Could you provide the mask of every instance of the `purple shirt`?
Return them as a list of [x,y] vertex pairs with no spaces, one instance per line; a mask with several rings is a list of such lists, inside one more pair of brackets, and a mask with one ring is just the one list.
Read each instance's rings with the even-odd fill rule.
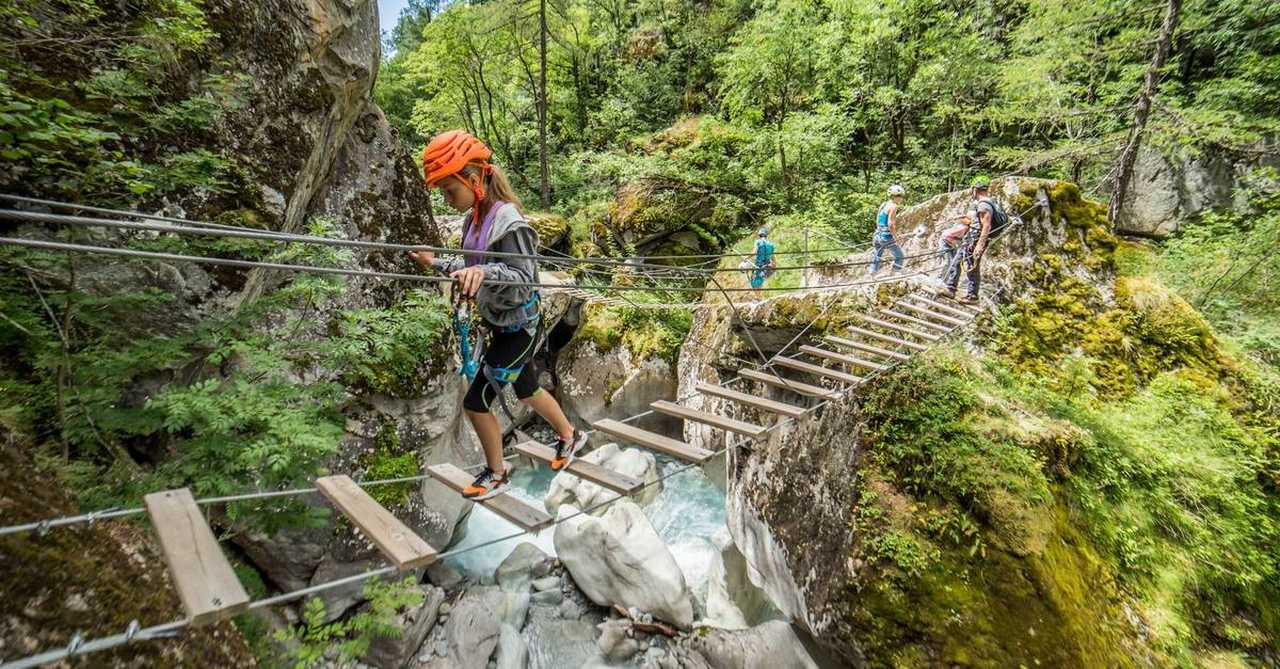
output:
[[[498,209],[506,205],[506,201],[498,201],[491,206],[477,230],[474,225],[468,226],[463,235],[462,246],[463,250],[482,251],[487,248],[490,229],[496,213]],[[485,263],[485,256],[478,254],[468,254],[464,257],[466,268]]]

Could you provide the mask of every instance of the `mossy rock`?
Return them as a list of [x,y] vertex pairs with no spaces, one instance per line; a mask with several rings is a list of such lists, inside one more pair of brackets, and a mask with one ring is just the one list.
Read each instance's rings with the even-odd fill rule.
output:
[[529,212],[525,217],[538,234],[540,243],[547,247],[556,247],[566,239],[570,231],[569,222],[564,218],[555,214],[543,212]]
[[572,341],[591,343],[599,353],[608,353],[623,345],[632,356],[634,361],[638,362],[652,356],[661,357],[674,369],[681,346],[693,320],[687,312],[669,312],[661,310],[635,309],[592,303],[583,308],[580,323]]

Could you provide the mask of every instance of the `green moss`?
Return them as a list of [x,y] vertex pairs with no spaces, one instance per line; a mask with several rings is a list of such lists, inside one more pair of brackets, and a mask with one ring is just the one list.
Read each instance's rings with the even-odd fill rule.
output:
[[1123,276],[1114,281],[1114,304],[1107,305],[1098,289],[1066,273],[1066,262],[1059,256],[1043,254],[1025,276],[1036,288],[1029,297],[1018,301],[1000,318],[994,348],[1021,366],[1047,379],[1062,378],[1057,372],[1063,359],[1078,352],[1089,358],[1097,390],[1107,396],[1126,396],[1164,370],[1183,368],[1192,369],[1209,378],[1215,378],[1233,368],[1220,353],[1207,323],[1183,300],[1158,284],[1142,278]]
[[652,356],[659,356],[674,368],[680,348],[692,322],[692,316],[687,312],[608,306],[597,303],[584,306],[581,321],[574,340],[589,342],[601,353],[609,352],[623,345],[637,362]]
[[[419,468],[416,454],[412,451],[402,452],[402,447],[394,423],[387,422],[375,438],[373,449],[363,460],[361,466],[365,470],[364,479],[371,480],[394,479],[419,475]],[[414,489],[413,483],[396,483],[368,487],[369,495],[385,507],[392,507],[406,503]]]
[[1107,209],[1104,204],[1084,198],[1077,185],[1066,181],[1058,183],[1049,190],[1050,208],[1053,216],[1066,224],[1069,234],[1077,238],[1067,240],[1078,242],[1081,237],[1086,247],[1076,246],[1077,256],[1090,270],[1098,271],[1114,269],[1114,253],[1120,241],[1111,233],[1111,225],[1107,218]]
[[[1214,376],[1199,359],[1158,373],[1121,400],[1067,392],[1055,378],[1071,372],[1055,368],[1045,376],[992,359],[981,364],[959,350],[937,349],[896,370],[868,390],[863,403],[864,453],[856,474],[857,501],[850,518],[849,578],[838,601],[840,619],[873,666],[1188,666],[1213,647],[1257,660],[1268,657],[1280,636],[1277,626],[1280,525],[1280,444],[1269,426],[1239,402],[1238,375]],[[1123,285],[1121,300],[1140,310],[1156,287]],[[1163,304],[1156,310],[1177,332],[1192,326],[1178,309]],[[1138,339],[1133,354],[1139,359],[1160,355],[1159,339]]]

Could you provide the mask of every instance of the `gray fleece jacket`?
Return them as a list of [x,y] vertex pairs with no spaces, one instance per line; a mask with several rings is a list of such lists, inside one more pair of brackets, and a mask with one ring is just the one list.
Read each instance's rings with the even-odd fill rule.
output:
[[[476,303],[479,314],[491,325],[501,327],[519,324],[525,317],[522,307],[532,296],[534,288],[521,286],[491,285],[491,281],[537,282],[538,273],[536,261],[530,258],[494,257],[485,256],[483,264],[484,280],[476,296]],[[514,204],[504,203],[494,214],[485,248],[496,252],[535,255],[538,247],[538,234],[527,222]],[[446,260],[434,258],[431,265],[445,275],[465,267],[465,256],[456,256]],[[464,220],[471,220],[471,213],[469,209],[464,215]]]

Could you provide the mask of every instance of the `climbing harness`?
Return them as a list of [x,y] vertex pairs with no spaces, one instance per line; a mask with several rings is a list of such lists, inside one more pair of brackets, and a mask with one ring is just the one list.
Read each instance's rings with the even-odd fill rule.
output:
[[[458,370],[458,375],[467,377],[467,381],[474,381],[477,374],[483,375],[485,381],[512,423],[516,423],[516,414],[512,412],[503,390],[518,379],[540,346],[544,331],[544,322],[541,313],[541,296],[537,289],[520,307],[525,319],[512,325],[491,326],[500,333],[509,334],[534,327],[534,335],[528,349],[508,367],[496,367],[484,361],[485,348],[489,340],[488,336],[480,336],[479,341],[472,348],[471,339],[471,325],[474,320],[471,299],[454,300],[453,317],[453,330],[458,336],[458,348],[462,357],[462,365]],[[481,320],[481,327],[489,328]]]

